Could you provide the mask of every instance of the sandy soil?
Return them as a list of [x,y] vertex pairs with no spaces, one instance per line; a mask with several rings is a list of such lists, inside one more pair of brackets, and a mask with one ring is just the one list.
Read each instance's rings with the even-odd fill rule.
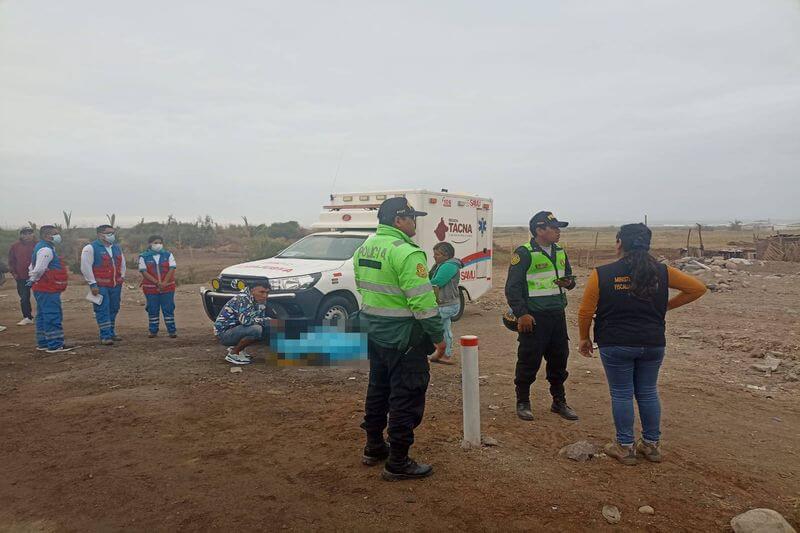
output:
[[[584,438],[601,445],[613,435],[607,386],[599,360],[571,355],[567,397],[582,419],[571,423],[550,413],[544,377],[534,385],[535,422],[525,423],[515,417],[512,379],[516,344],[514,335],[499,325],[505,268],[495,267],[496,290],[470,306],[455,333],[480,335],[482,432],[498,440],[499,446],[466,451],[460,448],[461,418],[460,368],[434,365],[425,418],[412,455],[435,464],[435,476],[423,481],[388,483],[359,462],[363,436],[359,426],[367,375],[363,370],[282,368],[256,364],[232,375],[201,308],[195,284],[178,288],[178,339],[145,337],[146,319],[139,288],[126,290],[117,328],[126,341],[112,348],[99,347],[89,304],[82,299],[85,289],[76,280],[65,294],[65,331],[84,346],[73,353],[47,357],[33,350],[33,328],[17,326],[16,295],[7,284],[0,292],[0,323],[10,327],[0,337],[0,530],[25,531],[144,530],[414,530],[663,531],[721,531],[737,513],[756,507],[775,508],[797,527],[800,521],[800,384],[788,380],[788,372],[800,358],[800,265],[772,264],[751,268],[749,287],[712,295],[669,316],[669,349],[661,380],[665,463],[625,467],[604,456],[580,464],[558,456],[560,447]],[[752,356],[778,351],[783,366],[770,377],[749,368]],[[622,523],[610,527],[600,514],[604,504],[616,505],[622,512]],[[580,287],[572,293],[569,314],[574,339]],[[636,512],[644,504],[656,509],[652,517]]]

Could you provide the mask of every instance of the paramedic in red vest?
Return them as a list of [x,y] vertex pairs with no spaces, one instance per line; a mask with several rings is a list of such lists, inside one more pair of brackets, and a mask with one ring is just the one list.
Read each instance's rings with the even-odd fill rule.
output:
[[62,325],[63,315],[61,301],[61,294],[67,287],[68,271],[62,259],[56,253],[54,246],[61,243],[61,236],[57,227],[46,225],[40,228],[40,240],[35,246],[32,254],[27,285],[32,288],[37,307],[35,322],[36,332],[37,350],[49,353],[57,353],[72,350],[76,346],[65,344]]
[[121,249],[116,242],[116,231],[111,225],[99,225],[97,229],[97,239],[84,247],[81,256],[81,271],[90,288],[93,295],[102,295],[102,300],[99,305],[93,304],[96,320],[98,324],[101,344],[106,345],[113,345],[115,341],[122,341],[115,333],[115,321],[120,307],[122,287],[126,273],[125,259]]
[[149,337],[153,338],[157,336],[160,320],[160,314],[163,314],[164,321],[170,338],[177,338],[174,316],[175,275],[176,262],[172,253],[163,248],[163,239],[159,234],[148,237],[148,248],[139,255],[138,262],[138,268],[143,278],[141,284],[147,302],[146,307],[149,320]]

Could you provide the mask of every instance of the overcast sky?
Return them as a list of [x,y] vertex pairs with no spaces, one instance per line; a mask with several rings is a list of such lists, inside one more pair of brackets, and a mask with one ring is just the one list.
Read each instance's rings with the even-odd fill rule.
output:
[[209,215],[220,221],[236,221],[241,214],[259,222],[293,219],[310,224],[332,189],[343,191],[442,187],[494,197],[496,223],[525,223],[533,212],[546,208],[577,224],[639,220],[645,212],[654,223],[766,218],[800,219],[800,0],[585,0],[342,2],[192,1],[0,0],[0,226],[58,220],[62,209],[72,210],[78,223],[98,223],[112,211],[124,222]]

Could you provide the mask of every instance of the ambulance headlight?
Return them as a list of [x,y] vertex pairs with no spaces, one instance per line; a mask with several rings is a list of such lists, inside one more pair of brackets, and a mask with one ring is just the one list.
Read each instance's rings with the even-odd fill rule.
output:
[[293,277],[277,278],[270,279],[270,286],[272,291],[295,291],[307,289],[313,287],[320,278],[321,274],[313,274]]

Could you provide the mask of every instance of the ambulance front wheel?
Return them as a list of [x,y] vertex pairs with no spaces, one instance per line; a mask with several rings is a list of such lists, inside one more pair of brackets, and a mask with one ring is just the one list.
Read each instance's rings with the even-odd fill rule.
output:
[[459,287],[459,309],[458,313],[451,318],[451,321],[454,322],[460,320],[463,315],[465,307],[467,297],[466,296],[466,291],[463,287]]

